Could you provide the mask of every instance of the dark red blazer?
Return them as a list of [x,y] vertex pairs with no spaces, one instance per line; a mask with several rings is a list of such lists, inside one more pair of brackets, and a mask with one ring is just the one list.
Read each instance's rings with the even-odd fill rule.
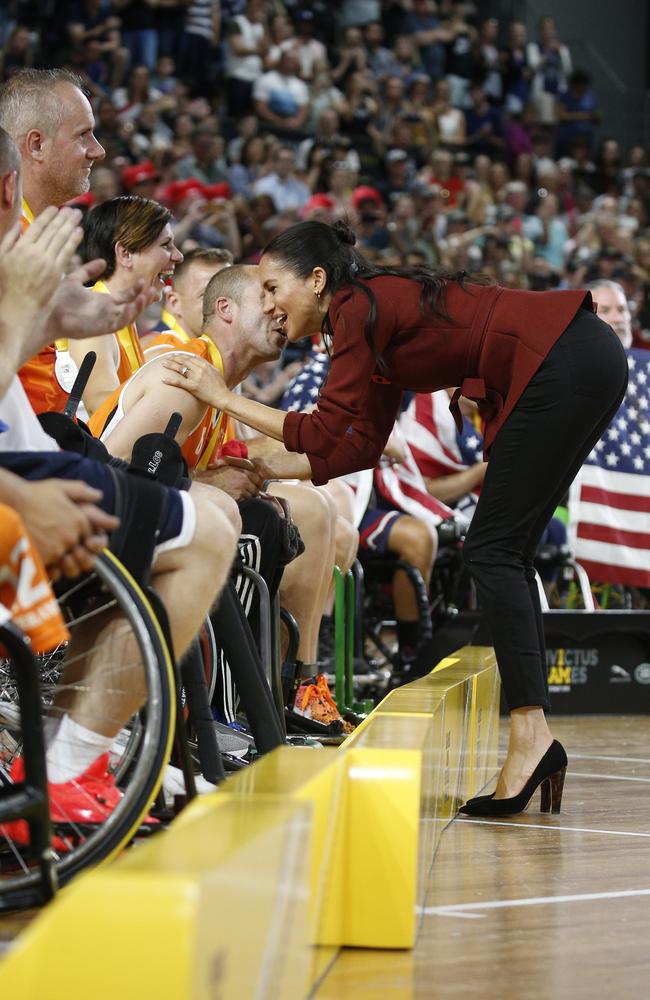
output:
[[402,391],[430,392],[444,388],[457,387],[451,409],[459,423],[458,398],[461,394],[476,401],[485,424],[484,449],[487,455],[496,434],[549,351],[581,306],[592,309],[591,294],[583,291],[528,292],[467,283],[463,289],[454,281],[448,283],[443,306],[450,319],[439,318],[420,306],[421,285],[412,279],[385,275],[369,280],[378,305],[374,333],[376,348],[387,366],[380,376],[376,359],[363,334],[369,308],[368,298],[359,288],[347,287],[335,294],[329,307],[334,334],[330,371],[314,412],[307,414],[288,412],[282,430],[287,449],[307,454],[313,471],[313,482],[317,485],[344,474],[376,466],[398,414]]

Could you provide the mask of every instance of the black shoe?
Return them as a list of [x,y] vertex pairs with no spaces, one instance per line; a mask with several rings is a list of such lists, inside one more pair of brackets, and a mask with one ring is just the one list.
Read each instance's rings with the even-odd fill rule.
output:
[[458,811],[467,815],[493,817],[514,814],[524,811],[537,788],[541,785],[541,799],[540,812],[560,813],[562,795],[567,762],[566,752],[558,741],[555,739],[542,758],[520,793],[516,796],[504,799],[495,799],[493,795],[476,797],[470,800]]

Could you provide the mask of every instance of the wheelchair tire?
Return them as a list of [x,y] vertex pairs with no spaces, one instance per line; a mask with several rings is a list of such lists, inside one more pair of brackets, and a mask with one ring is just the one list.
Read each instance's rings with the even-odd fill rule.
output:
[[[169,760],[174,732],[176,704],[173,666],[160,626],[143,591],[112,553],[106,550],[96,558],[95,570],[72,589],[77,595],[92,581],[96,595],[86,611],[66,616],[73,643],[76,629],[103,614],[111,615],[110,622],[124,620],[129,628],[128,648],[137,652],[146,688],[145,708],[134,712],[130,723],[121,730],[126,739],[126,749],[118,754],[115,776],[123,797],[103,823],[69,832],[74,845],[66,852],[55,852],[54,867],[58,884],[62,886],[83,870],[111,860],[143,828],[142,823],[160,787],[164,769]],[[35,905],[38,894],[39,872],[24,869],[19,856],[13,866],[19,870],[7,873],[0,868],[0,910],[3,896],[21,899],[21,906]],[[47,702],[66,663],[66,648],[56,655],[43,658],[43,701]],[[4,736],[5,762],[0,756],[0,780],[10,784],[6,747],[11,738],[16,744],[16,754],[20,753],[20,734],[5,723],[0,712],[0,753]],[[0,661],[0,710],[11,701],[10,672]],[[7,844],[7,837],[0,832],[0,854],[16,853],[16,844]],[[112,652],[107,640],[114,641],[116,629],[107,629],[106,657]],[[67,593],[59,602],[65,615]],[[117,675],[124,670],[123,662],[114,667]],[[91,654],[103,648],[98,644],[89,650]]]

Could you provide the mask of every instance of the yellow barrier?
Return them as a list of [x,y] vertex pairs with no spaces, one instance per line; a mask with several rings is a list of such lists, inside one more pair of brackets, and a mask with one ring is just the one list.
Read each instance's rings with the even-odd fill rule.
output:
[[109,868],[83,875],[33,922],[0,966],[0,990],[23,998],[74,999],[88,994],[99,1000],[160,995],[172,998],[304,997],[340,946],[410,948],[415,942],[418,912],[440,836],[462,799],[476,792],[495,774],[499,684],[493,650],[466,648],[441,662],[432,674],[390,693],[338,750],[281,747],[230,779],[223,789],[193,802],[165,832],[132,850]]

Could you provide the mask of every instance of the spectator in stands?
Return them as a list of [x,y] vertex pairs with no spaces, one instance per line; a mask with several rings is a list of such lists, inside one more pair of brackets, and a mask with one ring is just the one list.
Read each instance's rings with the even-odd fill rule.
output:
[[169,44],[177,47],[180,71],[182,75],[193,79],[198,93],[209,97],[212,93],[220,63],[219,46],[221,35],[221,8],[219,0],[193,0],[193,2],[177,4],[179,8],[185,8],[182,24],[182,30],[174,41],[170,31]]
[[309,188],[294,175],[295,155],[291,147],[287,146],[279,146],[272,157],[272,171],[254,183],[253,189],[256,195],[265,194],[271,197],[277,211],[294,210],[298,211],[304,206],[310,195]]
[[32,68],[34,61],[34,48],[31,34],[27,27],[17,24],[12,30],[0,52],[0,80],[7,80],[22,70]]
[[400,28],[401,32],[412,37],[415,44],[419,49],[421,61],[425,72],[435,81],[442,77],[445,69],[445,52],[444,43],[450,38],[435,13],[435,6],[431,0],[413,0],[412,8],[402,15]]
[[115,16],[113,4],[94,0],[78,0],[78,2],[68,5],[64,26],[70,45],[75,49],[79,49],[89,42],[96,44],[98,56],[107,62],[110,69],[110,75],[108,79],[108,86],[111,91],[121,86],[130,58],[129,49],[122,45],[120,29],[121,25],[120,17]]
[[556,155],[565,156],[570,153],[574,142],[578,139],[591,150],[593,145],[593,137],[596,124],[600,119],[597,96],[591,88],[591,76],[583,70],[575,70],[569,78],[567,91],[558,93],[555,116],[557,121],[556,136]]
[[321,70],[327,70],[329,65],[327,55],[327,51],[323,43],[314,37],[314,13],[308,9],[298,9],[295,15],[297,30],[295,40],[290,45],[285,42],[285,47],[290,49],[297,58],[298,64],[298,74],[303,81],[310,83]]
[[159,44],[156,15],[153,5],[145,0],[113,0],[113,6],[121,21],[123,43],[130,52],[132,65],[144,65],[150,72],[154,71],[157,61]]
[[454,157],[448,149],[435,149],[430,158],[430,165],[425,166],[419,175],[419,180],[427,184],[436,186],[446,204],[447,208],[451,209],[457,206],[460,194],[463,189],[463,182],[455,170]]
[[434,88],[434,96],[432,108],[438,143],[442,148],[452,153],[465,146],[466,128],[465,118],[462,111],[457,107],[452,106],[451,99],[451,88],[448,80],[443,78],[437,81]]
[[531,90],[531,98],[536,107],[539,120],[545,124],[554,124],[556,120],[556,102],[560,94],[566,92],[570,75],[572,71],[572,62],[569,50],[559,39],[554,17],[544,16],[539,19],[538,30],[538,41],[528,43],[526,52],[528,65],[533,74]]
[[231,165],[228,170],[228,180],[234,195],[251,196],[254,183],[261,176],[268,161],[269,153],[269,146],[266,138],[261,135],[254,134],[245,141],[242,147],[239,161]]
[[106,167],[96,167],[91,176],[90,192],[92,195],[92,205],[100,204],[109,199],[115,197],[120,193],[117,179],[113,171]]
[[[367,24],[364,31],[364,38],[367,54],[366,58],[368,67],[376,79],[380,80],[386,76],[395,75],[397,69],[396,60],[393,52],[383,44],[385,38],[383,24],[378,21]],[[410,33],[405,30],[405,34]]]
[[144,106],[158,102],[163,95],[151,85],[150,71],[147,65],[142,64],[134,66],[130,73],[126,86],[118,88],[113,94],[113,98],[120,121],[125,122],[129,121],[136,122]]
[[228,22],[227,35],[227,52],[225,69],[226,91],[228,114],[236,119],[252,110],[252,99],[254,83],[263,74],[263,60],[269,48],[270,40],[268,34],[264,5],[262,0],[247,0],[244,12],[237,14]]
[[357,73],[364,73],[368,66],[368,55],[363,43],[363,35],[360,29],[354,26],[349,26],[344,29],[338,53],[338,62],[332,68],[332,79],[335,84],[345,89],[350,77]]
[[467,20],[464,0],[452,0],[450,18],[445,22],[446,36],[445,43],[446,51],[445,72],[451,88],[451,102],[454,107],[465,108],[469,105],[469,85],[480,71],[480,65],[478,51],[478,36],[476,30]]
[[632,316],[624,290],[618,282],[605,279],[600,279],[589,283],[586,287],[591,291],[598,310],[598,315],[611,326],[625,348],[631,348],[633,343],[632,328]]
[[396,36],[392,49],[396,63],[396,67],[394,75],[399,77],[407,89],[414,77],[425,72],[421,61],[419,51],[411,36],[406,34]]
[[489,103],[485,90],[480,84],[474,83],[469,88],[470,105],[465,111],[465,147],[475,154],[484,154],[490,156],[497,156],[503,148],[503,129],[501,111]]
[[213,129],[207,125],[199,125],[192,135],[192,154],[182,159],[176,166],[176,176],[180,179],[196,178],[206,185],[211,185],[228,181],[228,171],[224,156],[224,146],[222,137],[215,134]]
[[508,28],[508,45],[501,51],[501,63],[503,78],[504,99],[506,110],[512,113],[521,114],[528,103],[533,74],[533,70],[529,62],[526,27],[522,22],[512,21]]
[[407,152],[402,149],[390,149],[385,157],[386,179],[378,182],[377,186],[387,206],[392,206],[397,197],[409,192],[413,184],[412,166]]
[[486,94],[490,101],[501,105],[503,96],[503,83],[501,71],[501,58],[497,43],[499,32],[499,20],[494,17],[488,17],[481,21],[479,29],[478,48],[480,63],[480,70],[478,74],[477,82],[482,82]]
[[523,224],[523,231],[526,237],[533,242],[535,257],[544,259],[556,273],[560,274],[564,266],[568,236],[568,229],[566,223],[560,214],[560,208],[558,199],[556,195],[541,188],[545,195],[538,195],[532,210],[532,214],[525,217]]
[[296,74],[299,67],[298,59],[293,50],[287,50],[282,53],[276,69],[272,69],[261,75],[254,84],[253,95],[255,111],[265,127],[284,137],[299,135],[303,130],[309,110],[309,90],[305,82]]

